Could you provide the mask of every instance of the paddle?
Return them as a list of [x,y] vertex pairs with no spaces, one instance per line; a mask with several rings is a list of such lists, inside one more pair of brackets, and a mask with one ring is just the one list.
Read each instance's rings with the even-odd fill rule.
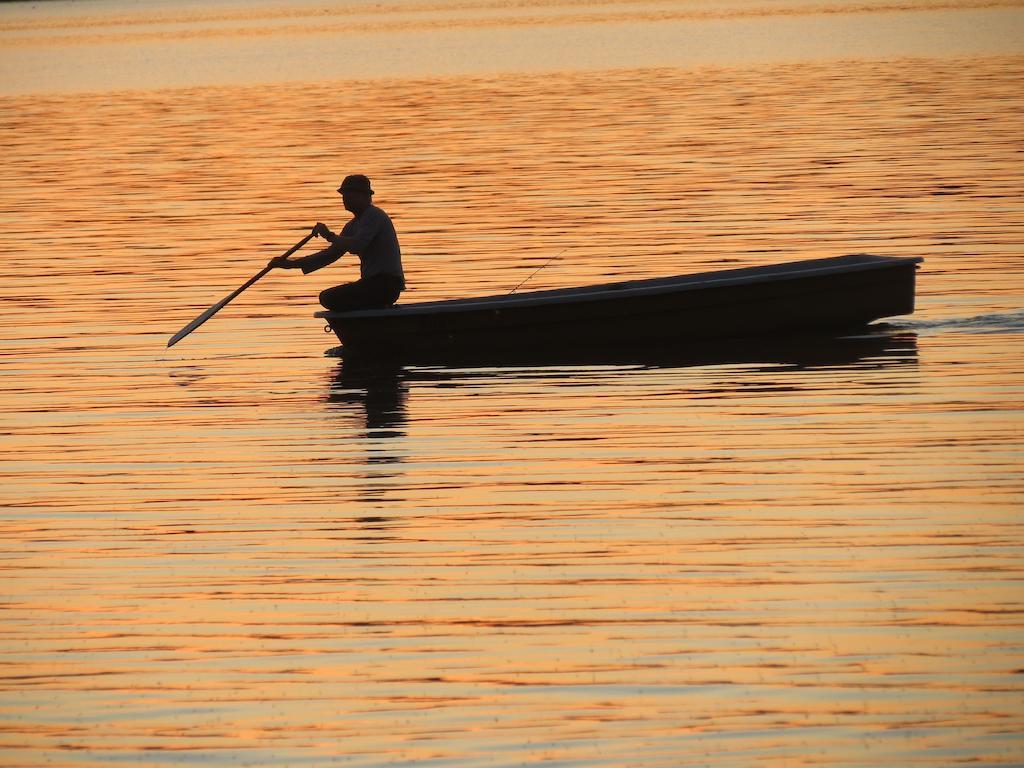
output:
[[[269,265],[262,270],[234,292],[216,304],[207,309],[199,316],[184,327],[169,340],[167,347],[171,347],[204,323],[235,298],[273,269]],[[315,234],[311,233],[286,252],[281,258],[286,258],[304,246]]]

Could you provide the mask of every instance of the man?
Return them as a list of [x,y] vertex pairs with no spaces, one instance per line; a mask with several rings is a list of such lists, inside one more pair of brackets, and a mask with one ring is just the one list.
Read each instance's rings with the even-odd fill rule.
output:
[[333,233],[324,223],[317,223],[312,232],[331,243],[327,248],[309,256],[293,259],[278,257],[270,261],[269,266],[273,268],[293,269],[300,268],[306,275],[336,261],[347,252],[355,253],[360,261],[360,277],[358,281],[333,287],[321,292],[319,300],[326,309],[336,311],[385,308],[394,304],[405,287],[405,283],[397,234],[390,218],[383,210],[372,204],[373,191],[368,178],[364,174],[348,175],[337,190],[342,196],[344,207],[354,216],[343,228],[340,235]]

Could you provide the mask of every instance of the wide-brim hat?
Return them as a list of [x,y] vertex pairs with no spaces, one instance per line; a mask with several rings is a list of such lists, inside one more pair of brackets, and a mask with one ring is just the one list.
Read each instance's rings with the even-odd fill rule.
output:
[[360,174],[353,174],[345,177],[339,188],[339,192],[348,191],[352,191],[363,192],[372,195],[374,194],[370,181],[367,176]]

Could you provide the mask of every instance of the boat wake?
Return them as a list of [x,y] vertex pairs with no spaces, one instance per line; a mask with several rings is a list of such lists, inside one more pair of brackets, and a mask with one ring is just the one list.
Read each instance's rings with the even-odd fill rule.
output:
[[986,314],[963,318],[949,318],[931,321],[923,320],[908,320],[899,322],[898,327],[909,330],[918,331],[958,331],[972,333],[1012,333],[1024,331],[1024,310],[1016,312]]

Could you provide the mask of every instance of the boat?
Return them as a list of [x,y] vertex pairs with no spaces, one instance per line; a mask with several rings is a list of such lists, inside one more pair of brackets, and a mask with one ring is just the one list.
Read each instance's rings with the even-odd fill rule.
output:
[[916,269],[922,258],[855,254],[843,256],[659,278],[624,281],[578,287],[396,305],[387,309],[316,313],[340,339],[344,355],[440,356],[477,351],[494,354],[588,349],[683,348],[729,339],[805,334],[825,334],[857,328],[883,318],[913,313]]

